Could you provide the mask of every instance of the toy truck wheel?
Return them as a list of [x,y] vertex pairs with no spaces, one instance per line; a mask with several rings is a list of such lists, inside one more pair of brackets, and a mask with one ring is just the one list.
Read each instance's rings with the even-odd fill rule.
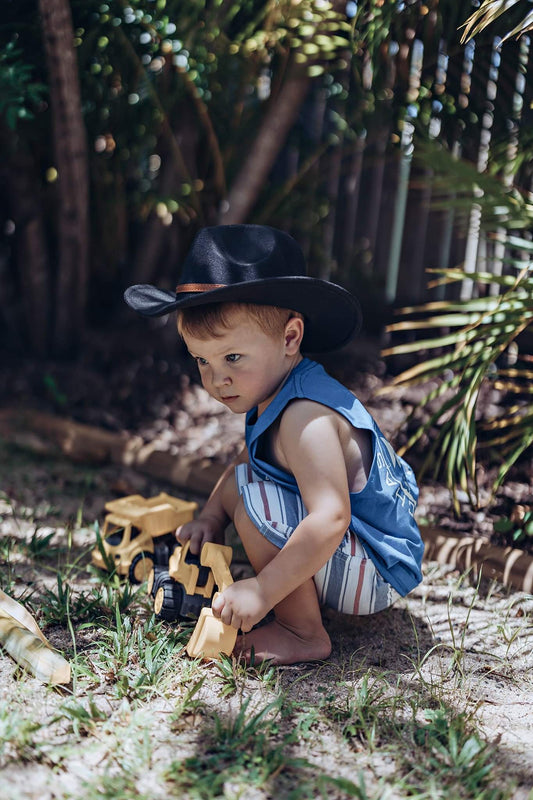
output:
[[169,577],[159,576],[157,583],[155,587],[156,591],[154,601],[154,611],[157,619],[169,621],[174,621],[180,618],[184,594],[183,588],[180,584]]
[[147,590],[148,594],[155,598],[161,576],[165,579],[169,577],[167,566],[165,566],[155,563],[148,577],[147,584]]
[[146,580],[153,568],[154,561],[154,557],[152,553],[148,551],[144,551],[137,554],[132,560],[130,565],[128,574],[130,582],[133,584],[139,584]]

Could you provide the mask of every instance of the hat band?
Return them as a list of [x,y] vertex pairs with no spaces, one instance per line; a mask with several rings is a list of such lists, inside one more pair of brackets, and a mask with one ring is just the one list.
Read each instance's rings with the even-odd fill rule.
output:
[[206,284],[190,283],[188,284],[181,284],[176,287],[176,294],[180,293],[203,292],[225,287],[225,284]]

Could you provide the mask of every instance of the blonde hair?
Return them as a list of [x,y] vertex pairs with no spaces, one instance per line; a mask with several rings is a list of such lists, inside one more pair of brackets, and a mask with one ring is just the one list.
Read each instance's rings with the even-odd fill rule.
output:
[[251,319],[255,321],[266,334],[274,336],[282,335],[288,321],[295,317],[303,319],[303,315],[299,312],[273,306],[244,303],[212,303],[193,307],[186,308],[179,311],[177,322],[178,332],[181,337],[185,334],[200,339],[218,338],[223,335],[223,331],[231,328],[234,316],[239,313],[243,313]]

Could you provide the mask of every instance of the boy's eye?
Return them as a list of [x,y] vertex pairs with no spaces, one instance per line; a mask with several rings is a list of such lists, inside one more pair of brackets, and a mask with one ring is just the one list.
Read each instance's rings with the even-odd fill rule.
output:
[[198,366],[204,366],[208,364],[207,360],[201,357],[195,357],[196,363],[197,361]]
[[241,356],[240,354],[229,354],[225,357],[227,361],[231,363],[234,363],[240,360]]

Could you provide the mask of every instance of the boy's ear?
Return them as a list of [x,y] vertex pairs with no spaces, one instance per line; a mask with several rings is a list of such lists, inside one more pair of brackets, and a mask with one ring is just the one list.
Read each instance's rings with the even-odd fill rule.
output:
[[293,355],[299,351],[304,332],[304,323],[302,319],[298,317],[292,317],[286,324],[284,336],[285,336],[285,346],[288,355]]

